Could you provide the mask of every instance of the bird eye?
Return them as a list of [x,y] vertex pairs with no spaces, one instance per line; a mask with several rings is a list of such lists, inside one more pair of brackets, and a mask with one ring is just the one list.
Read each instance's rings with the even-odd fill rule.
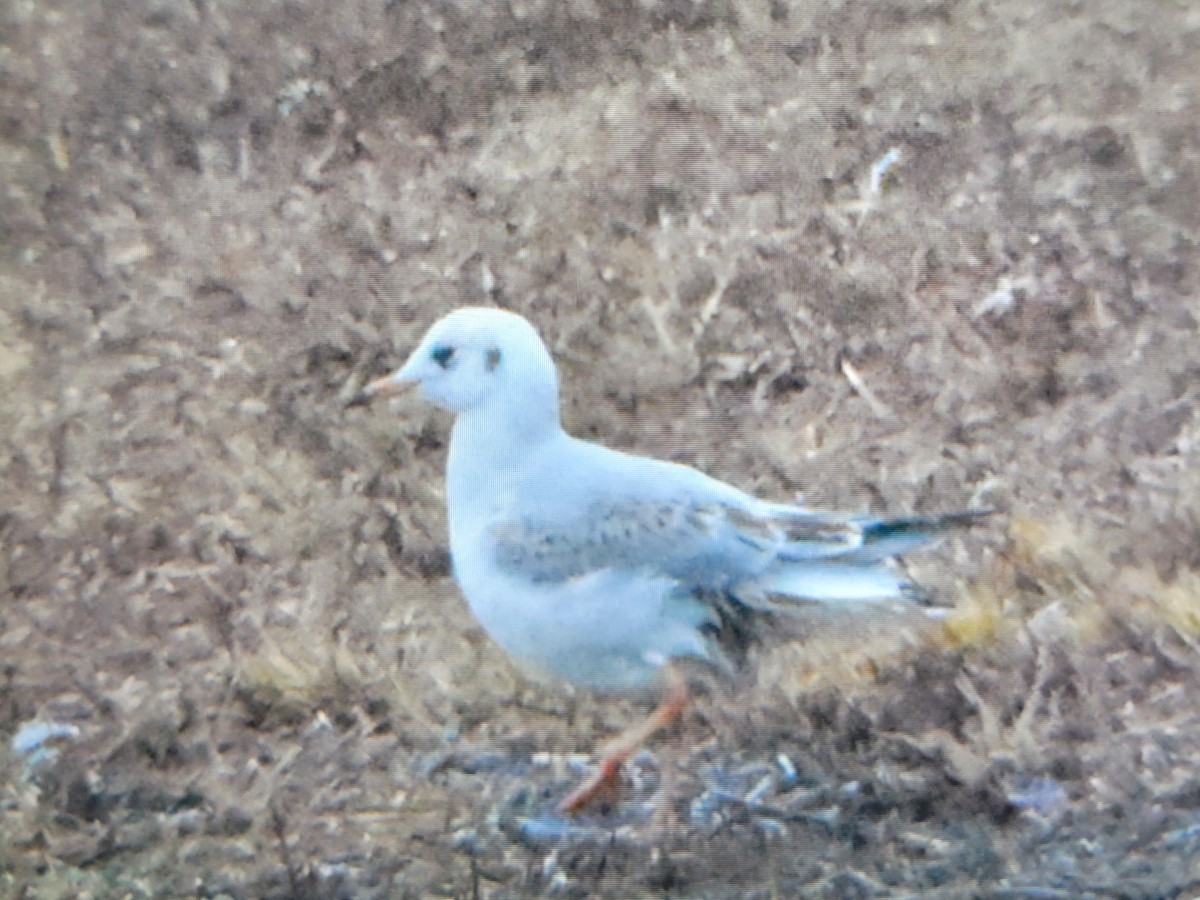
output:
[[444,369],[448,369],[455,354],[455,348],[443,346],[437,348],[432,351],[431,355],[433,359],[438,365]]

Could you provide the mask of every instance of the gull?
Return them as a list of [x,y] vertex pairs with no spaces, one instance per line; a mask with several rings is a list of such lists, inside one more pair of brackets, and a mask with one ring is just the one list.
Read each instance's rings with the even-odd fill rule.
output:
[[810,604],[869,605],[917,598],[916,590],[896,571],[892,557],[925,544],[952,527],[973,523],[988,511],[888,518],[828,513],[760,499],[685,465],[622,452],[570,436],[560,422],[558,374],[550,353],[534,327],[519,314],[494,308],[462,307],[435,322],[400,369],[365,386],[364,400],[416,385],[425,399],[455,415],[446,468],[447,511],[453,574],[474,616],[494,641],[527,670],[600,692],[634,692],[666,682],[665,699],[647,720],[609,745],[595,773],[560,803],[560,810],[572,814],[619,790],[621,766],[643,741],[678,719],[688,704],[688,687],[676,664],[693,659],[720,669],[730,668],[730,648]]

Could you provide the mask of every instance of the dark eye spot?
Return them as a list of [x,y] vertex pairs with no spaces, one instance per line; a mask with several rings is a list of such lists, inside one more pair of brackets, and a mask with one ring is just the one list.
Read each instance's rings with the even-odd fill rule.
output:
[[487,353],[486,360],[486,368],[488,372],[493,372],[500,364],[502,357],[501,351],[496,347],[490,347]]
[[436,348],[432,351],[431,356],[436,363],[444,369],[448,369],[455,354],[455,348],[443,346]]

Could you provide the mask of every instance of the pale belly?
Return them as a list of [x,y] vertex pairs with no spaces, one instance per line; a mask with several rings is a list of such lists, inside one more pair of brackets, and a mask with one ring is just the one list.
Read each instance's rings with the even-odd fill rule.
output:
[[578,686],[607,691],[631,691],[653,684],[666,661],[679,657],[708,658],[708,645],[697,629],[707,620],[707,609],[671,579],[632,572],[601,570],[563,581],[534,583],[455,556],[455,575],[473,613],[489,635],[521,665],[543,675],[558,677]]

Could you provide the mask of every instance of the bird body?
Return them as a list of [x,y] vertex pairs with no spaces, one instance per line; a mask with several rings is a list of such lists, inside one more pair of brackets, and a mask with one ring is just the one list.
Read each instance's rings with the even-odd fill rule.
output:
[[869,603],[903,599],[909,587],[890,563],[890,556],[925,544],[948,527],[970,521],[976,514],[888,519],[825,513],[759,499],[685,465],[626,453],[569,436],[560,424],[557,376],[550,354],[532,326],[513,312],[467,306],[435,323],[402,369],[372,386],[374,393],[416,381],[427,398],[455,413],[447,466],[447,500],[453,572],[473,613],[494,640],[528,668],[594,689],[622,691],[649,685],[666,662],[685,657],[720,663],[718,602],[733,602],[750,611],[778,611],[782,602]]
[[[451,547],[454,573],[475,616],[501,647],[533,669],[593,689],[626,691],[651,683],[662,664],[673,657],[707,657],[711,651],[699,630],[710,619],[707,609],[689,592],[690,582],[724,576],[720,560],[697,553],[658,570],[654,558],[669,552],[670,534],[660,527],[678,508],[656,461],[631,457],[571,438],[560,431],[529,451],[520,464],[478,479],[475,467],[462,458],[455,433],[448,472]],[[606,475],[619,461],[630,485],[638,484],[643,498],[638,504],[616,503],[605,496]],[[731,568],[746,569],[756,551],[744,545],[724,554]]]

